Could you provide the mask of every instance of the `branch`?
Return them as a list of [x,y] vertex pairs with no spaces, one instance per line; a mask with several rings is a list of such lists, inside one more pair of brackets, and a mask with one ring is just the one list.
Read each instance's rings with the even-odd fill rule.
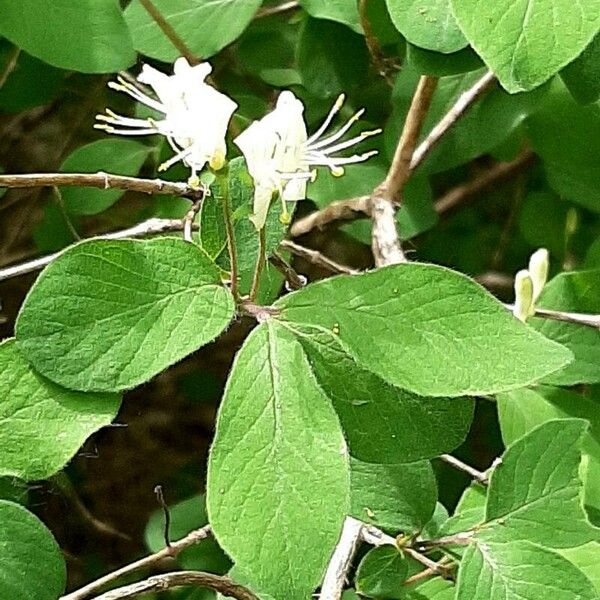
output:
[[159,592],[186,585],[193,585],[210,589],[220,593],[224,596],[236,598],[238,600],[260,600],[249,589],[235,582],[227,576],[223,576],[197,571],[179,571],[152,576],[145,580],[118,588],[97,596],[95,600],[126,600],[153,591]]
[[198,65],[201,61],[192,51],[171,25],[160,11],[155,5],[152,0],[139,0],[142,5],[174,47],[191,65]]
[[517,156],[513,161],[507,162],[499,162],[495,164],[489,169],[481,173],[471,180],[454,187],[435,202],[434,207],[436,211],[439,215],[445,214],[461,204],[467,199],[475,195],[494,184],[506,179],[530,166],[536,159],[535,155],[531,150],[526,149]]
[[[455,104],[414,151],[410,165],[411,174],[425,159],[451,127],[462,117],[475,102],[493,86],[495,79],[492,73],[488,72],[469,89],[460,96]],[[322,228],[338,220],[352,220],[356,218],[363,218],[369,216],[369,206],[366,204],[363,197],[333,203],[318,212],[296,222],[290,231],[293,238],[307,233],[315,227]]]
[[333,273],[340,274],[358,274],[359,271],[338,263],[328,258],[318,251],[301,246],[289,240],[283,240],[280,245],[282,249],[287,250],[313,264]]
[[455,468],[464,472],[483,485],[486,486],[489,484],[489,480],[487,476],[483,473],[470,466],[451,455],[447,454],[442,454],[439,458],[443,461]]
[[275,250],[269,258],[269,262],[283,275],[285,282],[286,290],[291,291],[300,289],[306,286],[307,282],[307,278],[303,275],[298,274],[292,266]]
[[411,173],[411,164],[422,126],[430,106],[438,82],[437,78],[429,76],[421,76],[410,105],[399,141],[389,170],[385,179],[372,193],[369,202],[370,214],[373,222],[372,229],[372,248],[376,266],[382,266],[406,262],[400,243],[396,226],[395,211],[395,204],[399,204],[402,190]]
[[22,188],[68,186],[90,187],[102,189],[119,189],[150,194],[163,194],[187,197],[193,200],[200,198],[203,194],[202,190],[195,189],[184,183],[166,181],[158,179],[146,179],[116,175],[100,172],[94,174],[74,173],[50,173],[7,175],[0,175],[0,188]]
[[69,594],[63,596],[58,600],[81,600],[121,577],[144,568],[148,568],[156,566],[159,562],[166,558],[174,558],[185,549],[207,538],[210,533],[210,528],[208,525],[193,531],[184,537],[159,551],[114,571],[104,576]]
[[296,0],[292,0],[290,1],[284,2],[278,5],[270,6],[266,6],[259,9],[256,14],[254,18],[258,19],[278,14],[299,8],[301,4]]
[[202,207],[205,195],[199,199],[194,202],[189,210],[186,214],[183,219],[183,236],[185,240],[191,243],[193,242],[192,235],[193,225],[196,218]]

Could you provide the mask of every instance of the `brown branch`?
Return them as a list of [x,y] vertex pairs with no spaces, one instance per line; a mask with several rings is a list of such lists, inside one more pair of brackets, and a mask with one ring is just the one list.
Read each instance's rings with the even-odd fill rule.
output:
[[183,236],[185,240],[191,243],[193,242],[192,235],[192,231],[194,222],[196,218],[202,207],[205,195],[194,202],[186,214],[183,219]]
[[269,262],[282,274],[285,280],[286,289],[290,291],[301,289],[307,284],[307,279],[305,276],[298,274],[295,270],[276,250],[269,258]]
[[271,16],[292,10],[298,9],[300,7],[300,3],[295,0],[291,0],[277,5],[261,7],[257,12],[254,18],[258,19]]
[[[472,105],[494,85],[495,79],[492,73],[488,72],[469,89],[462,94],[454,105],[431,131],[415,150],[410,165],[410,172],[418,168],[447,132],[468,110]],[[338,220],[352,220],[356,218],[364,218],[369,216],[369,207],[365,204],[364,197],[360,197],[333,203],[323,209],[296,222],[291,229],[292,238],[309,232],[314,228],[323,228]]]
[[200,198],[203,194],[203,190],[197,190],[184,183],[166,181],[158,179],[146,179],[116,175],[102,172],[98,172],[94,174],[76,173],[45,173],[0,175],[0,188],[22,188],[68,186],[90,187],[102,189],[118,189],[143,193],[173,195],[187,197],[193,200]]
[[435,567],[429,567],[411,576],[404,581],[403,585],[410,585],[432,576],[439,576],[441,573],[447,574],[451,566],[451,559],[447,557],[443,557],[439,562],[435,563]]
[[489,480],[487,476],[483,473],[470,466],[451,455],[447,454],[442,454],[439,458],[443,461],[455,468],[462,471],[466,473],[470,476],[475,480],[485,486],[489,485]]
[[535,155],[531,150],[527,149],[519,154],[513,161],[507,162],[499,162],[495,164],[489,169],[479,174],[474,178],[453,188],[436,201],[434,207],[437,213],[441,215],[447,213],[463,203],[468,199],[494,184],[504,180],[522,171],[534,163],[536,159]]
[[192,585],[210,589],[220,593],[224,596],[235,598],[239,600],[260,600],[249,589],[233,581],[230,577],[197,571],[179,571],[152,576],[145,580],[117,588],[98,596],[94,600],[126,600],[153,591],[158,592],[183,586]]
[[358,274],[359,271],[338,263],[332,260],[315,250],[304,247],[288,240],[283,240],[280,245],[281,248],[289,251],[293,254],[300,257],[317,266],[336,274]]
[[139,0],[144,8],[171,43],[176,48],[180,55],[186,58],[191,65],[199,64],[201,61],[193,52],[151,0]]
[[88,597],[92,594],[121,577],[142,569],[154,567],[164,559],[169,558],[174,558],[185,549],[207,538],[210,533],[210,527],[207,525],[199,529],[194,530],[184,537],[159,551],[127,565],[108,574],[98,579],[75,591],[61,597],[60,600],[81,600]]
[[373,222],[372,233],[372,247],[376,265],[381,266],[406,262],[406,258],[402,252],[396,226],[395,213],[395,204],[399,204],[402,190],[411,173],[411,164],[422,126],[430,106],[438,82],[437,78],[428,76],[421,76],[412,100],[404,125],[389,171],[385,179],[372,193],[369,203],[371,218]]

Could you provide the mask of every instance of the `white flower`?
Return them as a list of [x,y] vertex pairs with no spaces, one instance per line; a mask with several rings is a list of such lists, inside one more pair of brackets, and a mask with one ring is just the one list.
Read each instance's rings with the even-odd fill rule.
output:
[[546,249],[541,248],[531,255],[528,268],[518,272],[515,278],[514,286],[515,290],[515,300],[513,308],[513,314],[522,321],[535,314],[536,303],[546,283],[549,269],[549,254]]
[[161,119],[124,117],[106,108],[106,114],[97,116],[99,123],[94,126],[110,133],[125,135],[149,135],[158,133],[164,135],[176,154],[160,166],[158,170],[165,170],[177,162],[182,161],[193,170],[191,180],[197,181],[196,175],[207,163],[214,169],[219,169],[224,165],[226,152],[225,137],[229,121],[237,106],[235,102],[209,85],[204,81],[213,68],[206,62],[192,67],[185,58],[178,58],[174,65],[174,75],[169,76],[145,64],[137,80],[150,86],[159,100],[152,98],[136,86],[119,77],[118,83],[110,82],[110,88],[126,93],[146,106],[164,115]]
[[362,132],[357,136],[342,142],[337,142],[364,113],[363,108],[355,114],[341,127],[333,133],[326,135],[329,126],[344,102],[344,95],[339,97],[321,126],[312,136],[308,136],[303,116],[304,105],[291,91],[283,91],[279,96],[274,110],[258,121],[254,122],[233,141],[244,154],[249,172],[255,183],[254,214],[251,218],[257,229],[261,229],[264,225],[273,193],[278,191],[284,203],[284,218],[288,217],[284,202],[305,199],[307,182],[314,179],[313,167],[326,166],[334,176],[341,176],[344,172],[343,165],[364,161],[376,154],[376,150],[348,157],[332,156],[338,152],[353,146],[368,137],[380,133],[380,129]]

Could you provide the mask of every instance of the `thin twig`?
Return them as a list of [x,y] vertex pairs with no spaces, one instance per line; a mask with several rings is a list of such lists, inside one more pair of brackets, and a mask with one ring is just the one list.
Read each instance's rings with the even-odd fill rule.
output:
[[289,240],[283,240],[280,245],[282,249],[287,250],[313,264],[333,273],[354,275],[359,273],[359,271],[338,263],[325,256],[321,253],[315,250],[304,247]]
[[102,189],[118,189],[153,194],[173,195],[187,197],[194,200],[199,198],[203,194],[202,190],[195,189],[184,183],[166,181],[158,179],[146,179],[116,175],[102,172],[98,172],[94,174],[78,173],[45,173],[0,175],[0,188],[22,188],[68,186],[90,187]]
[[362,539],[362,535],[364,523],[352,517],[346,517],[339,540],[330,559],[322,584],[319,600],[339,600],[345,587],[348,573],[350,569],[353,558]]
[[507,162],[499,162],[495,164],[489,169],[482,172],[472,179],[453,188],[437,200],[434,205],[436,211],[440,216],[463,204],[468,199],[494,184],[506,179],[522,171],[529,166],[533,164],[536,158],[532,150],[526,149],[517,156],[513,161]]
[[14,47],[7,59],[6,63],[3,70],[0,74],[0,89],[2,88],[16,67],[22,50],[18,47]]
[[184,227],[183,228],[183,236],[185,240],[189,242],[193,242],[192,233],[193,225],[196,218],[202,207],[204,199],[204,196],[194,202],[184,217],[183,220]]
[[235,598],[239,600],[260,600],[249,589],[233,581],[230,577],[197,571],[178,571],[150,577],[146,580],[123,586],[97,596],[95,600],[126,600],[150,592],[158,592],[183,586],[192,585],[207,588],[218,592],[224,596]]
[[370,198],[370,212],[373,223],[372,232],[372,247],[376,266],[382,266],[407,262],[400,244],[396,226],[395,213],[395,204],[399,204],[402,190],[411,173],[411,164],[422,126],[430,106],[438,82],[437,78],[424,75],[419,79],[391,165],[385,180],[374,190]]
[[[474,103],[494,85],[495,79],[492,73],[488,72],[469,89],[462,94],[453,106],[424,139],[414,151],[410,165],[410,172],[414,171],[425,159],[451,127],[455,125]],[[293,238],[307,233],[314,228],[322,228],[338,220],[346,221],[369,216],[369,205],[365,201],[365,196],[352,199],[336,202],[329,205],[320,211],[296,222],[290,232]]]
[[170,548],[172,544],[170,540],[170,532],[171,516],[169,508],[165,500],[162,485],[156,485],[154,489],[155,494],[160,505],[162,509],[164,518],[164,525],[163,534],[165,545],[166,547]]
[[261,278],[266,262],[266,239],[265,226],[258,231],[258,253],[253,278],[249,295],[249,301],[253,303],[256,299],[259,291]]
[[435,563],[435,568],[427,568],[411,576],[404,581],[403,585],[408,585],[416,583],[420,581],[429,577],[439,575],[440,571],[447,572],[451,562],[452,562],[450,558],[445,555],[439,562]]
[[140,0],[141,4],[164,34],[181,55],[186,58],[191,65],[199,64],[201,61],[192,51],[171,25],[160,11],[155,5],[152,0]]
[[[174,231],[182,231],[184,225],[182,219],[171,219],[151,218],[130,228],[100,235],[88,238],[86,239],[118,239],[144,237],[150,235],[154,235]],[[0,281],[23,275],[43,269],[47,265],[52,262],[72,246],[70,246],[58,252],[54,253],[1,269],[0,270]]]
[[142,569],[154,567],[163,560],[167,558],[174,558],[185,549],[200,542],[208,537],[211,531],[209,526],[207,525],[199,529],[194,530],[184,537],[159,551],[127,565],[108,574],[67,595],[62,596],[59,600],[81,600],[88,597],[92,594],[121,577]]
[[286,287],[291,291],[303,288],[307,283],[307,279],[305,276],[298,274],[292,266],[277,252],[273,252],[268,261],[282,274],[285,280]]
[[271,16],[296,9],[300,7],[300,3],[295,0],[291,0],[277,5],[261,7],[257,12],[254,18],[257,19]]
[[489,479],[485,474],[470,466],[453,456],[448,454],[442,454],[439,458],[443,461],[457,469],[462,471],[468,474],[475,480],[485,486],[489,485]]
[[[591,327],[600,330],[600,315],[592,314],[577,313],[564,311],[539,308],[536,307],[534,316],[554,320]],[[505,304],[506,308],[512,311],[513,305],[509,304]]]

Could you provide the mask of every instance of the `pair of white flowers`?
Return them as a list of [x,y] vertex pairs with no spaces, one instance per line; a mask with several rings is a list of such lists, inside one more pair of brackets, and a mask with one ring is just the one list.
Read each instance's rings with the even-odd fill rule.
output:
[[[151,109],[161,114],[161,118],[132,118],[119,115],[109,109],[97,118],[99,122],[96,127],[111,133],[123,135],[164,135],[175,152],[174,156],[160,166],[158,170],[165,170],[181,160],[192,170],[191,185],[199,185],[197,174],[208,164],[214,171],[224,167],[226,154],[225,136],[229,122],[237,107],[234,101],[204,81],[213,68],[206,62],[192,67],[184,57],[174,63],[174,74],[169,76],[145,64],[137,81],[151,87],[158,99],[152,98],[138,87],[122,78],[108,84],[115,90],[124,92]],[[313,135],[308,135],[303,115],[304,105],[291,91],[284,91],[279,94],[275,109],[259,120],[255,121],[233,140],[244,156],[255,186],[253,222],[258,229],[263,228],[273,195],[276,191],[284,202],[305,199],[307,183],[314,178],[314,167],[325,166],[335,177],[344,174],[343,165],[365,161],[377,151],[372,151],[347,157],[334,156],[339,152],[351,147],[382,130],[366,131],[344,141],[340,140],[365,111],[359,111],[334,133],[326,134],[333,119],[342,106],[344,98],[340,96],[323,123]]]
[[513,314],[519,319],[524,322],[531,316],[535,315],[536,304],[546,283],[549,269],[549,254],[546,249],[541,248],[531,255],[528,268],[520,270],[516,275],[514,284],[515,292],[515,300],[513,308]]

